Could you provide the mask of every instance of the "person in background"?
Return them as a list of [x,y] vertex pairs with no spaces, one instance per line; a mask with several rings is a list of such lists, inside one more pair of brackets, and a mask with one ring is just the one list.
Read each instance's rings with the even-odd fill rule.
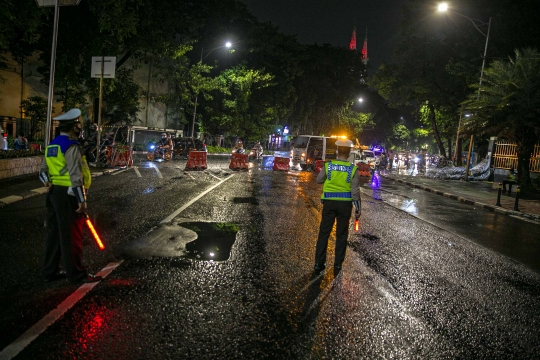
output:
[[510,168],[509,173],[506,178],[503,182],[503,193],[506,193],[506,185],[510,186],[509,187],[508,193],[509,195],[511,194],[512,186],[516,184],[517,184],[516,177],[516,173],[514,167]]
[[353,203],[355,208],[355,215],[358,219],[361,213],[360,192],[360,178],[357,172],[357,167],[351,164],[347,161],[353,144],[351,140],[339,140],[334,143],[337,147],[337,159],[326,162],[323,170],[318,175],[316,179],[317,183],[324,184],[321,199],[323,204],[322,215],[317,243],[316,246],[314,271],[319,272],[325,269],[326,265],[326,256],[329,237],[335,222],[337,221],[336,230],[336,238],[334,268],[334,276],[337,276],[341,270],[345,256],[347,244],[349,223],[352,211]]
[[[45,151],[45,159],[40,168],[39,178],[48,189],[46,200],[47,216],[46,220],[47,236],[45,244],[43,275],[45,282],[55,281],[67,277],[73,283],[88,283],[100,281],[102,277],[89,274],[82,262],[83,236],[83,228],[87,206],[86,199],[86,192],[91,183],[91,175],[86,161],[82,156],[82,150],[77,140],[82,130],[80,120],[81,110],[73,109],[53,119],[59,121],[60,135],[53,139]],[[60,270],[60,263],[65,271]]]
[[28,142],[26,138],[25,139],[24,134],[23,132],[19,132],[18,136],[14,141],[14,149],[17,150],[24,150],[28,149]]

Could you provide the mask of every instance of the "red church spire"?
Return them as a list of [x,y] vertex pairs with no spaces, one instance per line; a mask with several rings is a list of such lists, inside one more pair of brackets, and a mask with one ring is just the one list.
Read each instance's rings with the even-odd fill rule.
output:
[[356,50],[356,27],[353,28],[352,36],[350,41],[350,45],[349,46],[350,50]]
[[367,44],[368,40],[367,35],[367,27],[366,29],[366,33],[362,49],[361,54],[361,58],[365,65],[366,63],[366,66],[369,59],[368,56],[368,51]]

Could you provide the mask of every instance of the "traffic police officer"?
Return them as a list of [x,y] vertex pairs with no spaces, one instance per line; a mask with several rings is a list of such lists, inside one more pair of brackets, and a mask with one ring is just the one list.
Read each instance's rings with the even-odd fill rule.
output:
[[[59,124],[60,135],[54,138],[45,150],[45,160],[40,167],[40,179],[49,189],[46,199],[47,215],[46,223],[47,227],[47,239],[45,245],[45,253],[43,275],[47,282],[67,277],[73,283],[82,282],[87,283],[100,281],[102,277],[89,274],[82,263],[83,234],[84,216],[87,208],[86,197],[86,191],[89,187],[91,182],[91,174],[77,139],[81,131],[80,116],[82,112],[78,109],[72,109],[64,114],[54,118]],[[65,272],[59,270],[60,260]]]
[[351,215],[353,203],[355,207],[355,215],[358,219],[361,211],[360,196],[360,181],[357,171],[357,167],[347,161],[353,144],[351,140],[340,140],[336,140],[337,152],[337,159],[325,163],[324,171],[319,172],[316,181],[320,184],[324,183],[321,198],[323,205],[322,216],[316,248],[314,271],[319,272],[326,268],[326,258],[328,239],[335,222],[337,219],[334,270],[334,276],[340,272],[345,256],[347,243],[349,222]]

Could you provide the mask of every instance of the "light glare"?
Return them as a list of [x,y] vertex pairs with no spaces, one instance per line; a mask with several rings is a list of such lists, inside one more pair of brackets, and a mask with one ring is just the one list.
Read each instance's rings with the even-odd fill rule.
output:
[[440,3],[438,6],[438,11],[443,12],[447,11],[448,9],[448,4],[446,3]]

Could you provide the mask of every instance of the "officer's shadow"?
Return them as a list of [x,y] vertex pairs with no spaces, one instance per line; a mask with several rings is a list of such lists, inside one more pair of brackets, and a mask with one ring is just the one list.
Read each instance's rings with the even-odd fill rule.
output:
[[314,272],[311,276],[306,292],[301,314],[300,327],[306,330],[312,329],[313,331],[318,318],[320,310],[325,299],[330,292],[332,284],[331,277],[324,272],[320,273]]

